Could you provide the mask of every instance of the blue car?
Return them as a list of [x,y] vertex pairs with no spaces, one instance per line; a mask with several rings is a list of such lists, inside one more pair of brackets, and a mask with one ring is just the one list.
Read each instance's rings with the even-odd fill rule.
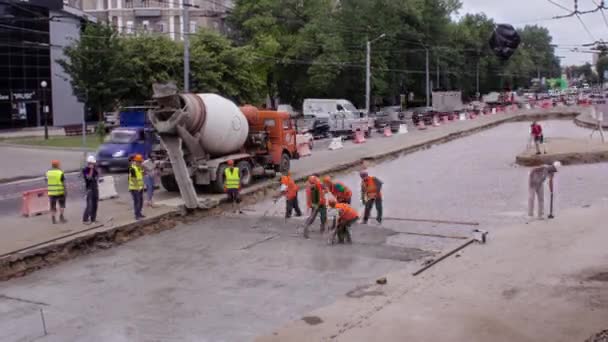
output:
[[127,169],[129,165],[129,157],[140,153],[145,159],[149,157],[154,145],[158,143],[158,138],[152,129],[137,127],[132,128],[128,127],[121,127],[115,129],[110,132],[105,141],[99,148],[97,152],[97,163],[100,168],[107,170],[114,168]]

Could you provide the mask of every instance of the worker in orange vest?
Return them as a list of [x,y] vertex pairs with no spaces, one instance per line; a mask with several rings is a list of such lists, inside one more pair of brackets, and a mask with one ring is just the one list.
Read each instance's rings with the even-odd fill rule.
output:
[[371,176],[370,177],[366,171],[361,171],[360,176],[362,181],[361,184],[361,199],[362,203],[365,207],[364,217],[362,223],[367,224],[371,211],[372,207],[375,204],[377,215],[376,219],[379,224],[383,223],[382,222],[382,213],[383,209],[382,204],[382,195],[381,190],[383,183],[378,178]]
[[[312,192],[313,184],[312,184],[309,182],[308,182],[305,191],[306,189],[306,197],[308,213],[310,214],[312,210]],[[317,175],[316,173],[311,176],[318,177],[316,178],[320,177],[318,173]]]
[[303,235],[306,238],[308,238],[308,228],[314,221],[318,214],[320,217],[320,231],[322,234],[325,230],[325,228],[327,217],[327,211],[325,195],[325,191],[318,177],[314,176],[309,176],[310,194],[310,203],[312,211],[310,215],[305,224]]
[[325,186],[327,191],[331,193],[335,198],[338,203],[344,203],[351,204],[352,191],[341,182],[337,181],[338,182],[332,182],[330,176],[325,176],[323,179],[324,186]]
[[303,215],[299,207],[298,198],[298,194],[299,188],[297,184],[292,180],[290,173],[286,173],[283,177],[282,175],[280,181],[281,185],[280,190],[280,195],[275,198],[275,203],[280,196],[285,196],[286,202],[286,209],[285,218],[290,218],[292,215],[292,211],[295,211],[296,216],[299,217]]
[[329,241],[333,244],[337,236],[339,243],[352,243],[351,235],[350,230],[350,226],[358,220],[359,218],[358,212],[352,208],[349,204],[343,203],[338,203],[334,200],[330,200],[329,204],[331,208],[335,208],[338,212],[338,221],[333,223],[335,227],[333,233]]

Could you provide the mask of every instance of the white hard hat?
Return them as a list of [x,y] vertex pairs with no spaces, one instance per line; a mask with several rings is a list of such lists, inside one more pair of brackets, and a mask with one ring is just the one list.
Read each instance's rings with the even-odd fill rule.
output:
[[90,154],[87,158],[87,163],[96,163],[96,159],[95,156],[91,155]]
[[553,166],[556,170],[560,168],[562,165],[563,164],[559,161],[555,161],[553,164]]

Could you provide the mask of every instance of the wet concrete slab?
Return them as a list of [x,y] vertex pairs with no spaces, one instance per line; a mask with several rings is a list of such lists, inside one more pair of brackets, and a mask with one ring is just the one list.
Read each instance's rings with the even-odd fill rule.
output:
[[535,166],[552,163],[558,161],[565,165],[596,163],[608,161],[608,143],[603,143],[597,139],[593,140],[589,138],[585,139],[580,139],[556,137],[547,139],[546,143],[540,145],[541,154],[538,154],[532,142],[525,151],[516,156],[516,162],[521,165],[528,166]]

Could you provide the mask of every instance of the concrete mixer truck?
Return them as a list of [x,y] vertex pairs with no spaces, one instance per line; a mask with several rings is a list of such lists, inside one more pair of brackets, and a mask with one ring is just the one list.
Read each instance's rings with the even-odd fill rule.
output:
[[223,192],[224,175],[228,160],[233,160],[240,171],[241,186],[248,186],[256,176],[273,175],[278,171],[285,172],[290,170],[290,160],[299,158],[296,143],[296,132],[288,113],[274,111],[260,110],[252,106],[237,107],[232,101],[215,94],[178,94],[175,86],[171,84],[154,84],[154,97],[158,105],[149,112],[150,120],[159,135],[166,156],[157,161],[161,174],[161,184],[169,191],[180,191],[187,208],[197,207],[195,187],[210,185],[214,192]]

